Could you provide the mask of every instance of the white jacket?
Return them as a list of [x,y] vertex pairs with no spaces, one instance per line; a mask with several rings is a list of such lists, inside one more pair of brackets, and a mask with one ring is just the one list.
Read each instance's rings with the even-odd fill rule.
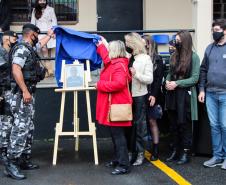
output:
[[[42,17],[37,20],[35,16],[35,10],[34,8],[32,12],[31,23],[35,25],[43,32],[47,31],[52,28],[52,27],[57,25],[57,20],[55,12],[53,8],[47,5],[43,12]],[[49,39],[51,40],[47,43],[47,47],[50,48],[54,48],[56,45],[56,40],[54,39]],[[39,38],[40,39],[46,35],[40,35]]]
[[147,85],[152,83],[153,79],[153,65],[150,56],[146,54],[139,54],[134,57],[135,61],[134,60],[133,67],[135,68],[136,72],[132,79],[132,96],[135,97],[146,95],[148,93],[147,86]]

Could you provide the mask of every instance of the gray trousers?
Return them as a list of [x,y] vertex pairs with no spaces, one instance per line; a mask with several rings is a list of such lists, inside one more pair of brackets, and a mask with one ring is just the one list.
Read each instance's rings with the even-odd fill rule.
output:
[[20,91],[15,94],[12,95],[11,102],[11,107],[14,118],[14,120],[12,126],[10,137],[10,141],[7,152],[9,158],[18,158],[23,154],[31,154],[31,148],[33,140],[34,125],[33,122],[35,110],[34,109],[34,104],[35,102],[34,95],[32,95],[32,101],[26,105],[23,101],[22,93]]

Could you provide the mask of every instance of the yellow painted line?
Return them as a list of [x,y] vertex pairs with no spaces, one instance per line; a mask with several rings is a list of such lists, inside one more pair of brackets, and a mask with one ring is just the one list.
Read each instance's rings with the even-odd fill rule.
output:
[[162,171],[178,184],[181,185],[191,185],[191,183],[184,179],[184,178],[171,168],[169,167],[165,164],[159,160],[155,161],[150,161],[150,158],[151,154],[147,151],[145,151],[145,156],[147,160]]

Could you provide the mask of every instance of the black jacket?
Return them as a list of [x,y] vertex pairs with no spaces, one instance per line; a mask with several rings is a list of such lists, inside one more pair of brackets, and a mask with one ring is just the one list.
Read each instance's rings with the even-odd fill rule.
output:
[[158,96],[161,90],[162,81],[164,73],[164,68],[163,61],[161,56],[158,55],[153,58],[155,58],[155,62],[157,66],[155,70],[154,69],[154,65],[153,68],[154,71],[153,76],[153,83],[149,85],[148,86],[148,94],[149,96],[153,96],[157,99]]

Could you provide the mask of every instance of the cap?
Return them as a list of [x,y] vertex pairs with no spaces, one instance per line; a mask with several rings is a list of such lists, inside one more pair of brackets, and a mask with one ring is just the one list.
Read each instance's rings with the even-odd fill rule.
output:
[[35,32],[39,34],[40,33],[40,29],[36,26],[34,24],[28,23],[23,26],[23,30],[27,28],[28,28]]
[[18,36],[16,32],[12,31],[8,30],[10,31],[5,31],[3,34],[3,36],[10,36],[18,38]]

